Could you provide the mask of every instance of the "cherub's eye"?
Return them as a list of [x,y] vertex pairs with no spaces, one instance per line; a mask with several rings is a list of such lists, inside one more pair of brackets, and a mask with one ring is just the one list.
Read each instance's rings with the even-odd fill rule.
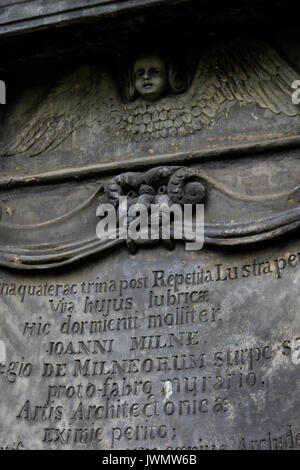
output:
[[160,69],[158,68],[152,68],[150,71],[151,74],[159,74],[160,73]]
[[136,72],[136,76],[141,77],[143,76],[145,72],[143,71],[145,70],[141,69]]

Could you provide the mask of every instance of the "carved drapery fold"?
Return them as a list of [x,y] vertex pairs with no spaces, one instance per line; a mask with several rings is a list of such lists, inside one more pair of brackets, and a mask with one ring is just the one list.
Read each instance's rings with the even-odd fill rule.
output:
[[[25,225],[16,225],[0,223],[1,236],[0,265],[17,269],[47,269],[66,265],[91,256],[99,256],[120,245],[125,245],[125,239],[99,240],[96,235],[96,226],[99,219],[95,214],[99,203],[111,203],[118,209],[118,196],[129,196],[131,202],[145,202],[145,195],[147,204],[155,203],[161,197],[168,198],[170,204],[207,203],[213,191],[238,203],[263,205],[272,206],[272,215],[231,222],[220,220],[205,223],[204,237],[206,246],[237,247],[269,241],[300,228],[299,187],[277,193],[261,195],[244,195],[219,182],[202,169],[171,167],[159,167],[143,172],[129,172],[121,174],[103,183],[99,183],[91,196],[76,208],[50,220],[35,224]],[[291,199],[294,207],[290,208]],[[138,245],[143,245],[142,239]],[[81,231],[84,225],[85,231]]]

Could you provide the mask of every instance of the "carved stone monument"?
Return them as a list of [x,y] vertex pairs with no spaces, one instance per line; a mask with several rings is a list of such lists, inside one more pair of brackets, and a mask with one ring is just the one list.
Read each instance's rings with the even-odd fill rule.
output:
[[[148,1],[134,2],[90,2],[89,10],[78,0],[74,11],[57,2],[57,11],[41,5],[40,16],[34,14],[33,1],[18,10],[8,0],[0,12],[0,40],[7,45],[1,79],[6,82],[7,100],[1,107],[0,165],[0,380],[2,392],[0,406],[0,447],[24,449],[300,449],[299,375],[300,359],[299,297],[300,269],[300,180],[299,151],[300,105],[296,104],[297,82],[300,78],[299,39],[283,29],[280,37],[264,35],[261,1],[236,10],[224,7],[221,16],[190,1]],[[96,231],[100,220],[99,205],[109,203],[120,217],[124,212],[120,197],[150,209],[152,204],[204,206],[204,247],[200,250],[186,250],[186,239],[176,240],[173,220],[169,239],[159,233],[155,240],[121,238],[100,239]],[[274,10],[274,24],[280,26],[282,10]],[[40,40],[41,52],[33,45]]]

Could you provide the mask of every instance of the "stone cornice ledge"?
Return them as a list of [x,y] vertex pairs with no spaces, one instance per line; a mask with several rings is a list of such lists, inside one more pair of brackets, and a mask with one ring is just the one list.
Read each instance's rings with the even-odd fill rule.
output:
[[78,20],[115,14],[130,10],[145,8],[151,6],[159,6],[167,4],[173,5],[188,2],[191,0],[54,0],[0,0],[0,37],[30,32],[55,25],[69,24]]

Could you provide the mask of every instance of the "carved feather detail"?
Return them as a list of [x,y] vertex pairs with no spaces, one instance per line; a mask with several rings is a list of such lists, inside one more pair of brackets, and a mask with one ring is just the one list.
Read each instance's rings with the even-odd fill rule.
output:
[[[109,96],[105,99],[99,90],[103,89],[102,83],[109,80],[104,80],[103,76],[98,69],[91,67],[81,67],[75,72],[63,77],[33,109],[31,109],[29,115],[25,114],[18,118],[25,124],[22,130],[15,135],[1,150],[1,155],[5,156],[9,156],[21,154],[25,156],[35,156],[46,151],[52,151],[57,147],[82,125],[90,125],[94,117],[91,111],[96,109],[100,120],[104,121],[105,117],[105,111],[109,106]],[[111,90],[108,90],[111,97]]]
[[262,42],[245,41],[236,42],[207,50],[200,59],[191,85],[187,91],[180,95],[169,94],[156,102],[147,102],[139,98],[129,103],[121,102],[117,88],[110,76],[93,67],[83,67],[76,72],[62,79],[56,86],[51,89],[41,102],[28,113],[18,117],[19,121],[25,124],[21,131],[16,133],[0,150],[2,156],[22,155],[33,156],[55,149],[82,126],[91,126],[91,132],[99,132],[109,140],[113,134],[117,141],[136,142],[169,138],[177,138],[195,134],[211,124],[225,107],[227,103],[254,104],[275,114],[283,114],[287,116],[297,116],[300,110],[291,101],[292,90],[291,85],[298,78],[298,73],[269,45]]
[[291,85],[298,75],[279,55],[271,46],[261,42],[246,42],[238,44],[234,43],[207,51],[200,61],[192,84],[189,90],[182,96],[168,96],[156,103],[147,104],[139,99],[125,106],[121,127],[124,131],[125,137],[138,142],[142,140],[192,135],[211,123],[222,110],[225,104],[231,102],[237,102],[247,104],[253,103],[276,114],[282,113],[288,116],[296,116],[299,112],[298,108],[291,101],[292,90]]

